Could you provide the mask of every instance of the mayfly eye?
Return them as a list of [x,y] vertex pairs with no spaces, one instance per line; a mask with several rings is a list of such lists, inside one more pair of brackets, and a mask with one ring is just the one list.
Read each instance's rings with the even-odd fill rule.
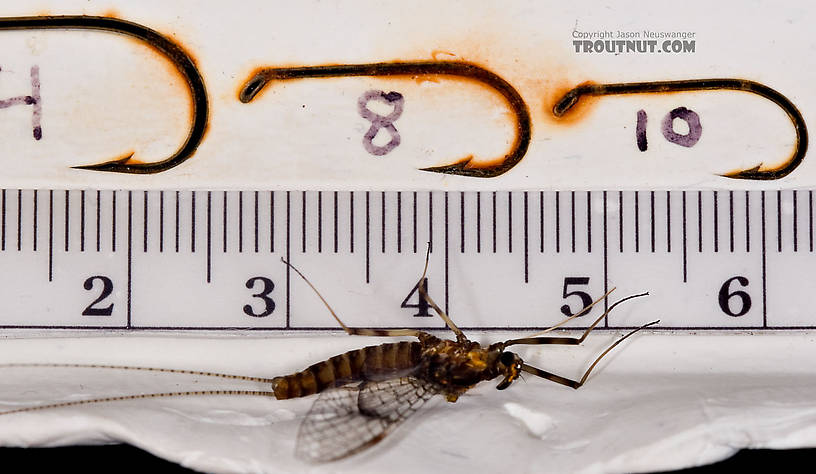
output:
[[514,361],[515,358],[513,353],[509,352],[503,352],[500,357],[500,361],[503,365],[508,366],[512,365]]

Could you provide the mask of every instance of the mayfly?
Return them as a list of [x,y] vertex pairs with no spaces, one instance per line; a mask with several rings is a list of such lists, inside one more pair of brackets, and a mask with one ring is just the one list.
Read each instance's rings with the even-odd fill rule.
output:
[[[310,462],[330,462],[350,456],[376,444],[395,428],[417,411],[435,395],[442,395],[450,402],[454,402],[463,394],[480,382],[502,377],[496,389],[504,390],[524,372],[576,389],[582,386],[599,361],[616,346],[636,332],[659,321],[655,321],[635,329],[618,339],[599,355],[584,373],[580,380],[574,380],[528,365],[516,354],[507,350],[509,346],[544,344],[578,345],[620,303],[647,293],[629,296],[614,303],[578,337],[533,336],[494,343],[486,347],[468,339],[445,312],[429,296],[423,284],[428,264],[426,256],[425,269],[417,287],[420,295],[434,310],[456,336],[455,340],[443,339],[423,331],[411,329],[386,330],[353,328],[347,327],[310,281],[296,267],[281,259],[311,287],[343,330],[349,335],[417,337],[418,341],[402,341],[365,347],[335,356],[292,374],[271,378],[266,378],[188,370],[107,365],[67,364],[10,364],[4,366],[98,368],[177,373],[243,380],[270,384],[272,390],[209,390],[128,395],[56,403],[16,409],[0,413],[1,415],[94,403],[149,398],[206,395],[235,395],[272,396],[280,400],[318,394],[317,398],[303,420],[297,438],[295,456]],[[543,332],[548,332],[587,312],[591,307],[609,295],[611,291],[574,315]]]

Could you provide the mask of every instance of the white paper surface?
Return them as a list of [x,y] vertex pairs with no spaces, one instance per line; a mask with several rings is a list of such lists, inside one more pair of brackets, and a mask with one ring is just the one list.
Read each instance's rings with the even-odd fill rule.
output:
[[[808,333],[782,332],[767,334],[640,334],[629,340],[601,364],[585,386],[576,391],[529,375],[501,393],[485,382],[451,405],[439,397],[374,448],[340,462],[314,466],[292,458],[297,429],[314,397],[283,401],[254,397],[207,397],[127,401],[0,416],[0,443],[12,446],[52,446],[79,443],[127,442],[194,469],[216,472],[410,472],[433,469],[464,473],[475,468],[486,470],[510,469],[517,472],[631,472],[673,469],[713,462],[746,447],[793,448],[816,444],[816,407],[812,400],[816,377],[812,365],[814,337]],[[125,338],[3,339],[1,359],[11,362],[100,362],[224,371],[249,375],[271,376],[295,370],[345,350],[381,341],[375,338],[341,336],[316,338],[296,337],[205,339],[133,336]],[[98,396],[212,388],[264,389],[260,384],[227,382],[199,377],[85,369],[1,369],[0,401],[3,409]],[[615,332],[594,333],[582,347],[540,347],[519,351],[527,362],[568,377],[578,377],[599,351],[616,338]],[[508,334],[478,334],[473,338],[487,343]]]

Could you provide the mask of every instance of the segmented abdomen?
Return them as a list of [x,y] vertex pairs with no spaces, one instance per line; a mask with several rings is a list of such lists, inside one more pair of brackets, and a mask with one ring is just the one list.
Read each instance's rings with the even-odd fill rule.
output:
[[419,363],[421,352],[421,343],[404,341],[396,343],[387,343],[375,346],[370,346],[344,353],[315,364],[300,372],[273,379],[273,391],[277,399],[286,399],[311,395],[329,388],[340,386],[352,382],[371,380],[380,380],[386,377],[408,375]]

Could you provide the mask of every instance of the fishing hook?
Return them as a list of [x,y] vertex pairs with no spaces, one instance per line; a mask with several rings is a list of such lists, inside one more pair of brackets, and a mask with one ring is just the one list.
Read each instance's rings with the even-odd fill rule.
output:
[[706,90],[731,90],[749,92],[770,100],[783,109],[793,124],[796,137],[795,148],[790,158],[779,166],[765,170],[760,170],[762,163],[752,168],[734,171],[720,176],[736,179],[775,180],[786,176],[802,163],[808,147],[807,127],[801,114],[794,104],[781,93],[761,83],[740,79],[719,79],[710,79],[601,84],[588,84],[580,85],[571,90],[555,103],[552,111],[555,116],[561,117],[570,111],[582,96],[600,96],[626,94],[680,92]]
[[202,140],[207,126],[209,105],[204,81],[193,60],[183,48],[171,39],[154,30],[139,24],[117,18],[77,15],[67,16],[29,16],[0,18],[0,30],[41,29],[92,30],[117,33],[135,38],[147,44],[169,59],[186,81],[191,95],[193,111],[189,134],[179,149],[170,157],[157,162],[143,163],[133,160],[133,153],[105,162],[95,164],[76,166],[72,168],[123,173],[146,174],[158,173],[173,168],[191,157]]
[[480,165],[472,163],[472,155],[452,164],[420,169],[426,171],[472,177],[486,178],[498,176],[513,168],[524,156],[531,140],[531,119],[528,107],[518,92],[513,86],[496,74],[478,65],[461,61],[412,61],[410,62],[388,62],[360,64],[270,68],[260,69],[245,82],[239,93],[240,102],[248,103],[272,81],[313,78],[364,76],[404,76],[413,77],[425,75],[442,75],[459,77],[476,81],[495,90],[505,99],[515,118],[515,137],[509,152],[495,164]]

